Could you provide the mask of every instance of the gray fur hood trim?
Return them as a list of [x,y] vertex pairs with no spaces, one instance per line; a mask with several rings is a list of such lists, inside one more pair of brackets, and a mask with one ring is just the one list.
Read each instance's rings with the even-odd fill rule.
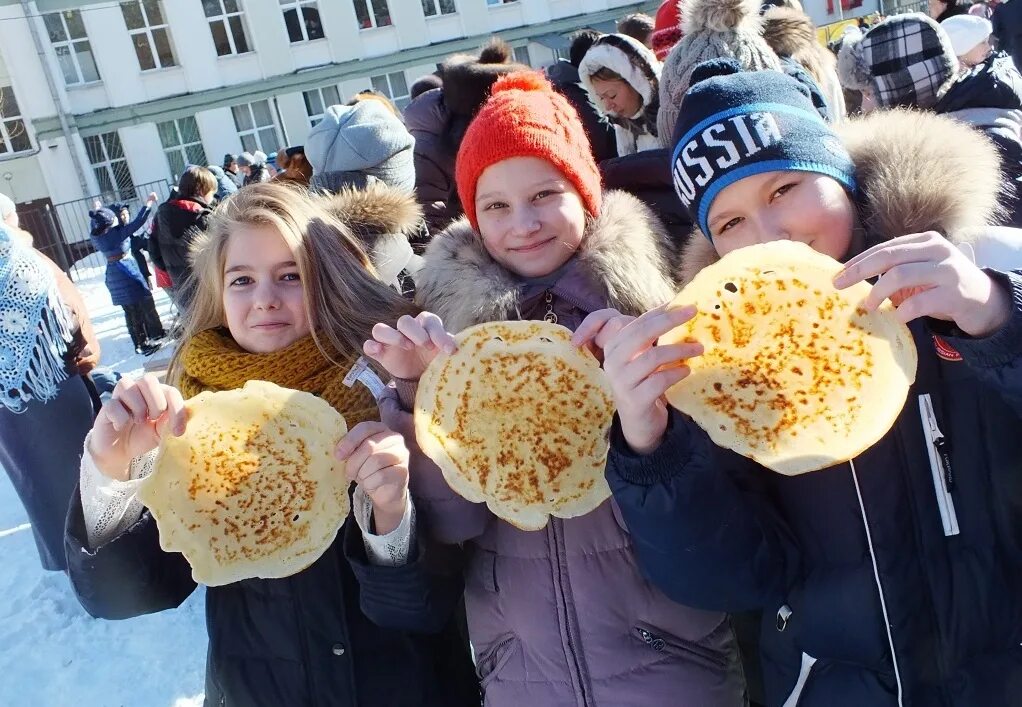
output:
[[[604,195],[601,213],[590,223],[576,256],[581,264],[605,290],[608,305],[627,313],[638,314],[670,300],[676,290],[669,263],[670,239],[658,218],[636,198],[624,192],[608,191]],[[417,304],[441,317],[449,331],[458,332],[474,324],[518,318],[522,279],[494,260],[484,248],[480,236],[463,217],[434,238],[425,253],[423,267],[417,280]]]
[[[899,109],[872,113],[865,117],[852,119],[836,127],[836,131],[855,163],[860,195],[858,206],[859,225],[866,230],[867,243],[874,244],[899,236],[926,231],[937,231],[956,243],[969,242],[983,228],[998,222],[1002,189],[1000,159],[994,145],[981,133],[952,119],[930,113]],[[686,285],[702,268],[718,260],[712,243],[696,228],[682,247],[679,282]]]

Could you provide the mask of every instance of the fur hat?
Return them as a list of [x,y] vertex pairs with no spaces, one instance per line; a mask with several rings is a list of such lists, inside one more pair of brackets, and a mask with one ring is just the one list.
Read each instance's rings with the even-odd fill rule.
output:
[[884,108],[903,107],[917,108],[925,110],[933,107],[956,77],[958,62],[947,33],[933,20],[919,12],[894,16],[873,26],[857,40],[852,35],[843,43],[838,59],[838,74],[843,87],[863,91],[869,89],[878,107]]
[[671,50],[664,62],[660,85],[660,105],[657,123],[661,144],[669,148],[671,135],[679,113],[682,100],[690,85],[690,75],[698,64],[711,59],[728,57],[736,59],[744,70],[781,69],[780,61],[761,36],[760,13],[760,0],[687,0],[684,6],[682,26],[683,37]]
[[963,56],[973,49],[990,36],[992,32],[992,23],[988,19],[970,14],[952,16],[941,22],[941,26],[949,36],[954,52],[959,57]]
[[478,229],[475,202],[476,186],[481,175],[491,165],[515,157],[537,157],[551,163],[575,186],[588,213],[595,216],[600,212],[602,196],[601,175],[595,163],[587,135],[576,110],[538,71],[515,73],[501,78],[494,84],[492,94],[470,125],[461,143],[456,163],[456,181],[458,194],[467,217],[473,228]]
[[651,46],[658,60],[662,63],[672,47],[682,38],[680,4],[682,0],[665,0],[656,13],[653,33],[651,37]]
[[486,47],[483,54],[487,61],[472,56],[456,55],[448,59],[442,64],[440,71],[443,84],[443,97],[446,108],[455,115],[471,118],[485,102],[495,81],[500,77],[513,72],[530,70],[530,67],[507,61],[495,61],[501,56],[494,47]]
[[[609,34],[599,38],[586,53],[578,68],[580,82],[586,90],[593,105],[599,106],[597,92],[592,83],[592,76],[603,68],[608,68],[619,75],[640,95],[642,102],[639,113],[658,96],[661,65],[652,51],[633,38],[622,34]],[[636,116],[621,116],[628,119]]]

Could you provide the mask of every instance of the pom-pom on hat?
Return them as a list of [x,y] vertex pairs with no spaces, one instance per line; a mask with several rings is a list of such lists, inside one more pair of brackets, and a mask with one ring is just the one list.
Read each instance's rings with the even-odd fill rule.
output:
[[470,125],[461,143],[456,164],[456,179],[459,198],[472,227],[478,230],[475,202],[477,182],[484,171],[493,164],[515,157],[537,157],[554,165],[576,188],[588,213],[594,216],[599,213],[602,200],[601,179],[582,123],[574,107],[552,88],[552,84],[538,72],[522,70],[499,78],[493,86],[491,95]]
[[700,65],[692,74],[693,85],[685,97],[685,107],[674,130],[671,169],[676,193],[693,220],[707,238],[713,239],[709,224],[709,211],[714,199],[726,187],[749,176],[776,171],[796,171],[823,174],[839,182],[851,193],[855,192],[854,165],[847,151],[816,110],[806,85],[782,72],[770,70],[744,72],[734,59],[717,59]]

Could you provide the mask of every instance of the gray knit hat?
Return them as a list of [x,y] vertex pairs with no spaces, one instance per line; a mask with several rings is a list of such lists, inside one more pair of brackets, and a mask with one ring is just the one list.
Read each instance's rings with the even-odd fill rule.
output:
[[665,147],[669,147],[683,98],[690,85],[690,76],[695,67],[705,61],[717,58],[734,58],[744,70],[781,69],[781,62],[762,37],[759,11],[762,0],[687,0],[681,6],[683,37],[671,50],[663,64],[660,82],[660,104],[657,123],[660,142]]
[[414,139],[399,118],[377,101],[358,101],[354,106],[336,105],[328,107],[323,118],[311,131],[305,142],[305,155],[314,169],[313,186],[321,186],[327,174],[339,172],[357,172],[379,180],[390,186],[411,193],[415,186],[413,155]]

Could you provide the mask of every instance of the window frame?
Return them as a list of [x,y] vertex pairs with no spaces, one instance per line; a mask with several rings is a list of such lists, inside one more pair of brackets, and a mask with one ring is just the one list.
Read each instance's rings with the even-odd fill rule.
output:
[[[322,22],[322,16],[319,7],[319,0],[278,0],[285,27],[285,31],[290,44],[296,44],[326,39],[325,29]],[[311,38],[308,28],[305,11],[308,6],[313,6],[317,14],[321,36]],[[286,15],[289,10],[295,11],[299,21],[299,28],[302,35],[301,39],[293,40],[288,29]]]
[[[400,70],[380,75],[371,76],[370,81],[371,87],[376,90],[380,90],[377,86],[376,79],[383,79],[387,87],[387,91],[381,91],[401,112],[411,102],[409,81],[403,70]],[[395,97],[391,77],[396,75],[401,76],[405,86],[405,93]]]
[[[338,86],[333,84],[328,85],[306,90],[302,92],[303,99],[310,127],[310,129],[315,127],[323,118],[328,107],[335,104],[327,101],[327,99],[323,92],[331,89],[337,94],[337,104],[343,103],[343,96]],[[313,94],[320,100],[322,108],[322,112],[318,113],[311,113],[311,107],[308,94]]]
[[[27,123],[21,111],[12,84],[0,85],[0,159],[32,152],[35,148],[31,136],[28,131]],[[9,96],[17,110],[15,114],[8,116],[3,113],[4,106],[7,101],[6,96]],[[23,137],[28,146],[19,149],[14,149],[12,136],[16,138]],[[13,128],[8,125],[13,123],[20,123],[20,132],[15,132]]]
[[[79,9],[71,9],[51,12],[42,14],[43,25],[55,58],[67,87],[92,85],[103,82],[91,46],[91,41],[86,30],[82,37],[73,37],[65,14],[78,16],[78,22],[84,30],[84,22]],[[83,43],[92,59],[92,65],[97,78],[87,80],[80,61],[77,49]],[[68,82],[68,77],[61,60],[61,56],[57,49],[65,49],[70,63],[74,68],[77,80],[73,82]],[[54,40],[47,22],[52,16],[60,22],[60,28],[64,35],[64,40]]]
[[[151,24],[146,7],[146,0],[120,0],[119,4],[128,34],[142,73],[173,68],[179,66],[174,49],[169,23],[167,19],[165,10],[162,6],[162,0],[153,0],[159,10],[162,20],[162,24]],[[160,59],[154,34],[157,30],[163,30],[166,37],[167,47],[170,53],[170,64],[164,65]],[[143,22],[143,27],[133,29],[128,26],[128,19],[125,14],[125,7],[133,4],[138,8],[141,14]],[[140,35],[145,35],[146,43],[154,66],[150,68],[145,68],[139,55],[139,48],[135,38]]]
[[[226,7],[226,0],[213,0],[220,9],[220,14],[210,16],[205,14],[205,6],[203,2],[203,10],[211,36],[218,58],[230,56],[240,56],[254,51],[248,37],[248,32],[245,20],[245,11],[241,0],[236,0],[238,10],[230,12]],[[222,25],[226,36],[230,51],[224,55],[219,53],[213,29],[214,22]],[[237,18],[238,25],[246,48],[242,51],[238,51],[237,40],[230,22],[230,18]]]
[[[421,0],[424,17],[428,19],[443,17],[447,17],[458,14],[458,9],[456,0]],[[444,12],[442,6],[444,1],[449,1],[452,8],[449,12]],[[427,4],[433,7],[433,12],[427,12]]]
[[507,5],[518,4],[521,0],[486,0],[486,4],[488,8],[502,7]]
[[[171,159],[171,153],[175,153],[182,163],[182,173],[185,166],[189,164],[196,164],[201,167],[209,164],[205,151],[199,126],[194,116],[184,116],[179,118],[156,122],[156,125],[162,148],[168,162],[168,166],[175,182],[181,173],[175,174],[175,166]],[[177,139],[177,144],[168,146],[164,143],[160,125],[172,125]],[[181,121],[191,120],[195,125],[195,133],[197,140],[185,143]],[[197,146],[201,152],[201,160],[193,161],[188,154],[188,148]]]
[[[355,13],[359,31],[366,31],[388,27],[394,26],[393,16],[389,8],[388,0],[353,0],[353,8]],[[386,11],[386,23],[381,25],[376,10],[376,3],[382,3]],[[369,26],[363,26],[359,19],[359,2],[364,6],[365,14],[369,21]]]
[[[82,138],[86,153],[100,192],[104,195],[111,195],[114,200],[125,200],[134,198],[134,179],[131,173],[118,131],[114,130],[109,132]],[[121,153],[119,157],[111,157],[106,138],[111,136],[114,138]],[[128,180],[127,186],[118,182],[118,174],[115,168],[115,163],[123,162],[124,172]],[[99,161],[93,161],[94,151],[89,149],[90,141],[94,141],[99,146],[103,159]],[[105,188],[103,179],[99,176],[101,172],[106,175],[110,185],[109,189]]]
[[[256,149],[261,151],[268,155],[275,151],[282,145],[280,128],[275,111],[274,98],[272,97],[230,106],[238,137],[242,144],[243,151],[254,152],[245,145],[245,137],[254,137],[256,144]],[[267,125],[257,125],[256,120],[256,114],[252,106],[261,102],[266,102],[271,122]],[[247,109],[252,128],[243,129],[239,126],[235,109]],[[268,146],[264,146],[260,133],[268,128],[273,128],[275,144]]]

